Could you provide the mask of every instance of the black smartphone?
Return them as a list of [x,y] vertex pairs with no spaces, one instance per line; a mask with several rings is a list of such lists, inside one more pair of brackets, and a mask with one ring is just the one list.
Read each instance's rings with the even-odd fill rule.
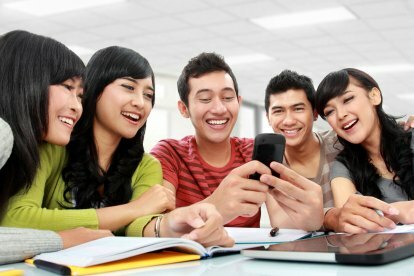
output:
[[[281,163],[283,162],[284,151],[285,147],[285,138],[282,134],[268,133],[262,133],[264,134],[259,134],[255,137],[253,155],[252,159],[257,160],[266,165],[270,167],[270,162],[275,161]],[[249,178],[259,180],[260,174],[256,173],[249,176],[251,177]],[[279,174],[273,170],[271,170],[273,176],[279,177]]]

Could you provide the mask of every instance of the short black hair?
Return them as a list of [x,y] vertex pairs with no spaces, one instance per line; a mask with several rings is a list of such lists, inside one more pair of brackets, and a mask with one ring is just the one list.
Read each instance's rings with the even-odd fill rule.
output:
[[237,97],[238,95],[238,86],[236,78],[231,69],[222,56],[215,53],[207,53],[203,52],[197,56],[190,59],[188,63],[184,68],[177,82],[177,87],[180,98],[183,103],[188,107],[188,97],[190,90],[188,83],[190,78],[197,78],[212,72],[223,71],[230,75],[233,81],[234,86]]
[[313,85],[312,80],[308,77],[304,75],[299,75],[297,72],[289,70],[283,70],[280,74],[273,77],[269,82],[266,88],[265,99],[265,105],[266,113],[268,113],[270,102],[270,97],[271,95],[284,93],[290,89],[303,89],[309,102],[311,103],[312,109],[315,109],[315,89]]

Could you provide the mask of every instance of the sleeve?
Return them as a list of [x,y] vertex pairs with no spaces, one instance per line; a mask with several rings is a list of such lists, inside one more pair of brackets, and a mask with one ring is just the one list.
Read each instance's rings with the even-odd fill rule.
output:
[[162,169],[163,177],[164,179],[174,185],[177,190],[179,183],[179,178],[178,174],[180,167],[180,158],[177,154],[172,145],[169,144],[168,141],[162,140],[151,150],[151,154],[160,161]]
[[2,245],[0,248],[0,265],[2,264],[21,261],[28,258],[32,257],[41,253],[56,251],[60,250],[64,247],[62,241],[58,234],[52,231],[39,230],[19,228],[10,228],[0,227],[0,244]]
[[61,178],[61,171],[65,163],[65,148],[60,147],[53,145],[46,145],[40,149],[40,165],[35,176],[34,180],[29,189],[21,191],[9,200],[8,208],[0,223],[1,226],[32,228],[57,231],[80,227],[85,227],[95,229],[99,226],[97,214],[95,209],[86,209],[80,210],[62,209],[59,204],[63,203],[63,198],[64,184]]
[[4,120],[0,118],[0,142],[1,140],[0,147],[0,170],[9,158],[12,151],[13,146],[13,142],[14,140],[12,131],[10,127]]
[[344,164],[336,160],[335,160],[332,165],[332,168],[330,172],[330,180],[335,179],[333,178],[341,177],[346,178],[352,180],[351,176],[349,171]]
[[[131,200],[135,200],[154,185],[162,183],[162,171],[161,166],[159,161],[149,154],[145,154],[141,162],[133,176],[132,183],[133,195]],[[125,232],[126,236],[136,236],[140,237],[143,236],[143,231],[145,227],[153,218],[158,216],[158,214],[149,214],[149,215],[138,218],[126,227]]]

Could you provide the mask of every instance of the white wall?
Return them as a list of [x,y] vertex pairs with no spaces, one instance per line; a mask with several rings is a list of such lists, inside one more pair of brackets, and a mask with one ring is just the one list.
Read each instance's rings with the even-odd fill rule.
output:
[[179,98],[176,86],[176,77],[161,75],[156,74],[155,83],[156,83],[155,92],[156,94],[155,105],[148,119],[144,145],[147,152],[160,140],[166,138],[174,138],[178,139],[190,134],[193,134],[193,129],[190,121],[181,116],[178,110],[177,105]]

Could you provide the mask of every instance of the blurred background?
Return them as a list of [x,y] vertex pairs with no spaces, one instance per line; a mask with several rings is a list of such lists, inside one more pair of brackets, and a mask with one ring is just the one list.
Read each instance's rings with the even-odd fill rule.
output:
[[[168,0],[0,0],[0,33],[21,29],[52,37],[65,44],[79,55],[86,63],[94,52],[106,46],[116,45],[133,48],[149,60],[156,74],[156,104],[148,122],[145,146],[148,151],[158,140],[166,137],[179,138],[193,133],[191,123],[180,115],[177,109],[178,94],[176,88],[176,80],[182,69],[190,58],[202,52],[216,52],[223,55],[234,71],[239,83],[240,93],[245,100],[233,135],[252,138],[257,133],[271,131],[264,114],[264,90],[270,78],[287,68],[312,77],[316,87],[324,76],[332,71],[348,67],[354,67],[364,70],[377,80],[383,93],[385,110],[390,114],[403,116],[414,113],[414,0]],[[320,118],[314,128],[320,129],[329,128]]]

